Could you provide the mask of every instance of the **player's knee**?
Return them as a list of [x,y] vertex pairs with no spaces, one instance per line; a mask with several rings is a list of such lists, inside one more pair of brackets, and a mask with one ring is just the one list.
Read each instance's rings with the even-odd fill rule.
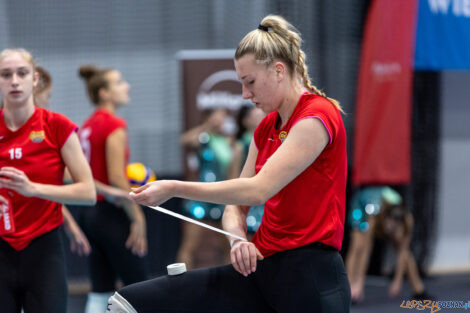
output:
[[137,313],[137,312],[128,301],[117,292],[115,292],[113,296],[110,297],[108,301],[107,312],[114,313]]

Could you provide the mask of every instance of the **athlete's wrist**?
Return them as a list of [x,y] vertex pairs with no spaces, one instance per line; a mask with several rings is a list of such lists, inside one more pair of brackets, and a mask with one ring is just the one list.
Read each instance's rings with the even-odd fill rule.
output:
[[237,245],[237,243],[242,241],[246,241],[247,240],[235,239],[230,239],[230,247],[233,248],[236,243]]
[[162,184],[162,189],[163,187],[166,193],[167,194],[172,196],[170,197],[182,197],[182,192],[183,194],[181,181],[175,180],[165,180],[163,186]]
[[40,188],[44,186],[42,184],[30,182],[30,185],[26,192],[23,195],[27,197],[32,197],[43,198],[44,193],[42,188]]

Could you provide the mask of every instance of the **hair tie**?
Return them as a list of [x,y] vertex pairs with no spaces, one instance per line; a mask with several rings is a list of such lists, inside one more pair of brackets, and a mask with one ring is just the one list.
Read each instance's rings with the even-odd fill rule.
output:
[[269,30],[269,28],[260,24],[259,23],[258,29],[262,30],[263,31],[268,32]]

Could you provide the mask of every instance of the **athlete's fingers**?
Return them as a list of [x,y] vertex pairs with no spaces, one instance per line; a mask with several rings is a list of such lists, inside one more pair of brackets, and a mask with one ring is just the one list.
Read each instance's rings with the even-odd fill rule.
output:
[[12,171],[2,171],[0,174],[1,176],[6,177],[10,180],[17,180],[21,177],[20,174],[17,173]]
[[82,254],[86,256],[90,254],[91,250],[91,247],[86,237],[82,237],[84,238],[80,238],[79,247],[81,248]]
[[15,182],[15,181],[5,175],[1,177],[0,178],[0,183],[2,183],[4,185],[11,184]]
[[243,263],[245,268],[245,272],[247,275],[251,274],[250,254],[249,245],[249,244],[241,244],[240,247],[242,253]]
[[146,192],[142,192],[145,190],[142,190],[137,193],[134,191],[129,194],[133,201],[134,201],[141,204],[148,205],[148,195]]
[[247,276],[246,272],[247,272],[244,264],[243,259],[242,253],[239,248],[238,246],[235,250],[237,261],[237,263],[240,269],[242,274],[245,276]]
[[144,256],[147,252],[147,242],[145,237],[145,233],[140,232],[136,227],[132,226],[131,227],[131,232],[126,242],[126,247],[131,250],[132,253],[139,256]]
[[264,258],[264,257],[261,253],[256,247],[255,245],[256,252],[257,260],[263,260]]
[[148,184],[143,185],[145,186],[141,186],[137,188],[131,188],[132,192],[132,193],[137,194],[138,194],[143,191],[147,189],[150,185]]
[[13,168],[9,168],[6,170],[2,170],[0,173],[0,178],[2,175],[5,180],[5,176],[9,181],[19,182],[23,182],[27,180],[27,176],[21,171],[17,170]]
[[0,169],[0,173],[14,173],[19,175],[24,174],[24,172],[16,168],[12,167],[3,167]]
[[132,228],[128,237],[128,239],[127,239],[125,244],[126,248],[131,249],[132,249],[133,245],[135,241],[135,235],[133,231],[132,232]]
[[155,205],[156,202],[152,201],[149,195],[141,193],[136,196],[133,196],[133,201],[136,203],[146,206],[151,206]]
[[136,235],[135,240],[132,246],[132,252],[136,255],[140,255],[141,249],[141,240],[140,236]]
[[146,249],[145,240],[143,238],[139,238],[138,243],[136,245],[136,255],[143,257],[146,253]]
[[75,244],[75,250],[78,255],[81,256],[83,255],[83,249],[81,245],[80,246],[80,242],[76,241]]
[[0,178],[0,186],[4,187],[2,188],[12,189],[16,191],[17,191],[16,189],[20,186],[18,182],[12,179],[8,178]]
[[78,252],[77,246],[74,240],[71,240],[70,243],[70,250],[74,253]]
[[0,175],[0,183],[6,186],[10,186],[6,188],[16,187],[20,187],[20,186],[25,184],[29,181],[27,177],[23,172],[19,173],[11,171],[3,171]]
[[256,271],[257,261],[257,253],[256,248],[253,243],[249,245],[250,255],[250,268],[252,272],[254,272]]
[[235,270],[241,274],[243,274],[237,262],[236,253],[236,252],[232,250],[230,253],[231,262]]
[[139,256],[143,257],[144,256],[147,254],[147,243],[145,239],[143,237],[140,241],[140,243]]
[[142,239],[142,249],[141,256],[145,256],[147,254],[148,250],[148,243],[145,237],[145,234],[144,237]]

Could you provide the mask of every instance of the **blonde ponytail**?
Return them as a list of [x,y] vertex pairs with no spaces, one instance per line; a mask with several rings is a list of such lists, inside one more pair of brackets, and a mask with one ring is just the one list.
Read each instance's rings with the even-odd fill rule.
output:
[[254,30],[249,33],[242,39],[237,48],[235,54],[235,59],[238,59],[247,54],[253,54],[256,60],[267,65],[272,64],[275,60],[279,60],[285,63],[293,76],[298,75],[306,89],[317,95],[321,96],[327,99],[339,110],[344,113],[338,101],[332,98],[327,97],[325,93],[312,84],[308,74],[308,69],[305,61],[306,57],[304,52],[300,49],[301,43],[301,39],[300,34],[297,29],[282,17],[275,15],[268,15],[262,20],[258,29]]

